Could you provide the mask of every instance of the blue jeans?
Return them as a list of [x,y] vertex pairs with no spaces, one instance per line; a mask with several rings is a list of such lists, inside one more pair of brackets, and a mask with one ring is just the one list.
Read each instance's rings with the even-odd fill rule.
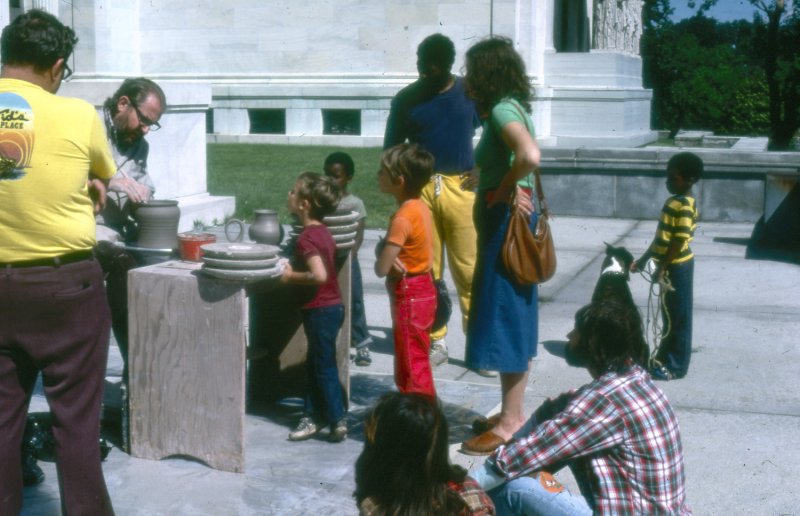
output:
[[538,477],[523,476],[513,480],[494,490],[489,493],[495,505],[497,516],[512,515],[543,516],[592,515],[592,510],[581,495],[572,493],[564,487],[561,492],[554,492],[545,488]]
[[368,332],[364,306],[362,276],[359,262],[357,257],[354,253],[351,259],[351,345],[357,348],[367,347],[372,341],[371,337]]
[[342,390],[339,379],[336,357],[336,340],[344,318],[344,307],[342,304],[302,310],[303,327],[308,343],[307,370],[308,390],[305,400],[305,413],[318,421],[324,417],[331,426],[344,418],[344,406]]
[[656,358],[672,372],[678,378],[685,376],[688,370],[691,357],[692,339],[693,283],[694,260],[693,258],[685,262],[672,265],[667,268],[668,277],[675,291],[665,293],[665,310],[661,310],[665,328],[669,325],[669,334],[661,341]]

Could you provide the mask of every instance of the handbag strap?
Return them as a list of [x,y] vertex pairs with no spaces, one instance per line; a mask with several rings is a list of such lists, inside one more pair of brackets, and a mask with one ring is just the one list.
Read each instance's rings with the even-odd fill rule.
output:
[[[548,212],[547,205],[540,178],[541,170],[540,166],[536,166],[533,171],[535,183],[535,188],[538,200],[539,208],[540,213],[548,217]],[[525,114],[516,100],[512,98],[510,102],[515,108],[523,120],[526,128],[530,135],[531,131],[528,123],[530,119]]]

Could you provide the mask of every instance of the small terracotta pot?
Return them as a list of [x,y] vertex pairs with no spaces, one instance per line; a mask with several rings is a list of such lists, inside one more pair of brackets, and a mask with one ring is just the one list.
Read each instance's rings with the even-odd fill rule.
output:
[[198,262],[202,261],[203,253],[201,247],[202,245],[216,242],[216,236],[209,233],[184,233],[178,235],[178,239],[181,258],[186,261]]

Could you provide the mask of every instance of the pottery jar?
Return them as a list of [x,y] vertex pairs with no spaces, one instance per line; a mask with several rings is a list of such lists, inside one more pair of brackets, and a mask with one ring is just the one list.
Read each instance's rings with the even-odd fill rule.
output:
[[139,247],[157,249],[177,249],[177,236],[180,217],[180,211],[177,200],[152,200],[146,203],[138,204],[133,207],[133,216],[137,226],[137,240],[136,245]]
[[254,211],[255,217],[254,222],[249,226],[249,238],[258,243],[272,245],[279,245],[283,237],[283,229],[279,222],[277,211],[266,209],[258,209]]

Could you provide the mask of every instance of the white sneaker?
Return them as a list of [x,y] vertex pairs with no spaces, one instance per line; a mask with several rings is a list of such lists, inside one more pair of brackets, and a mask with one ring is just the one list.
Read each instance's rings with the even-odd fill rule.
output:
[[500,374],[496,371],[487,369],[480,368],[482,369],[476,369],[475,372],[479,375],[481,376],[491,378],[496,377]]
[[314,435],[319,431],[318,427],[310,417],[302,417],[297,426],[293,431],[291,431],[288,437],[290,441],[300,441],[308,439]]
[[432,342],[430,350],[430,362],[433,367],[436,367],[442,364],[447,363],[448,359],[448,351],[444,339],[437,339]]

